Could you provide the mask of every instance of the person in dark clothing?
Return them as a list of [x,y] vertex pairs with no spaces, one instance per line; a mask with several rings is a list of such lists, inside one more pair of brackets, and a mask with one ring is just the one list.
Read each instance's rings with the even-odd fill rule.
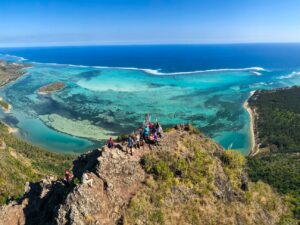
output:
[[109,148],[113,148],[114,147],[114,143],[112,137],[110,137],[110,138],[107,142],[108,149]]
[[132,137],[130,135],[128,138],[128,142],[127,146],[126,150],[127,148],[127,154],[128,152],[128,147],[130,150],[130,154],[133,155],[133,148],[134,142]]
[[72,170],[73,169],[66,169],[65,174],[65,180],[64,178],[65,183],[69,186],[70,185],[72,181],[74,176]]

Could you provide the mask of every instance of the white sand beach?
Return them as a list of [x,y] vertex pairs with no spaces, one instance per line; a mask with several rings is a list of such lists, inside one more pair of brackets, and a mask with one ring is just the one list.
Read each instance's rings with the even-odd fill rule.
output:
[[249,105],[248,100],[249,99],[254,95],[255,91],[253,91],[249,93],[251,94],[250,95],[246,102],[243,105],[244,109],[245,108],[249,115],[250,121],[250,128],[251,144],[251,148],[249,154],[250,155],[252,156],[257,154],[259,151],[259,149],[256,142],[254,127],[256,125],[254,124],[255,116],[253,111]]

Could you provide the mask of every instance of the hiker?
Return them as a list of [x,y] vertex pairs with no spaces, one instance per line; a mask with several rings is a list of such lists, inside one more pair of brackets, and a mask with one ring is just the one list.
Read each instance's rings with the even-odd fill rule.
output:
[[148,141],[149,144],[155,144],[154,134],[152,132],[149,136]]
[[72,169],[66,169],[65,174],[65,179],[64,179],[67,185],[68,184],[69,185],[72,181],[74,176],[72,172]]
[[139,142],[140,149],[142,146],[144,151],[145,145],[145,139],[144,141],[143,137],[140,138],[140,144]]
[[108,149],[109,148],[113,148],[114,147],[114,143],[112,137],[110,137],[110,138],[107,142]]
[[150,132],[154,132],[155,131],[155,127],[153,123],[150,122],[149,124],[149,128]]
[[155,131],[154,136],[154,144],[157,145],[158,145],[158,135]]
[[161,139],[162,137],[163,131],[162,127],[158,121],[156,125],[156,130],[157,134]]
[[143,151],[144,150],[145,144],[145,140],[142,129],[141,130],[139,136],[140,136],[139,147],[143,147]]
[[140,148],[140,138],[141,140],[140,135],[138,132],[136,135],[135,133],[135,144],[136,148]]
[[133,139],[130,135],[128,138],[128,143],[126,148],[127,154],[128,152],[128,147],[130,150],[130,154],[133,155]]
[[147,125],[144,129],[143,136],[145,140],[147,140],[149,136],[149,128]]
[[146,114],[145,117],[143,125],[144,127],[149,125],[150,121],[151,121],[151,117],[150,114]]
[[82,176],[82,179],[81,180],[82,184],[87,184],[91,187],[93,187],[93,179],[89,179],[88,175],[86,174],[88,173],[84,173]]

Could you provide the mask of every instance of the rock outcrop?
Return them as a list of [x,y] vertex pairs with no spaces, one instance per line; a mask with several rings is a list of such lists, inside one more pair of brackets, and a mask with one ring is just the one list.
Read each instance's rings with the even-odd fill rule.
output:
[[[62,225],[69,224],[83,225],[88,224],[163,224],[201,224],[200,221],[209,221],[213,224],[217,223],[222,224],[275,224],[287,210],[280,199],[276,197],[277,205],[272,205],[269,212],[264,209],[263,203],[246,197],[250,185],[245,174],[234,171],[233,175],[226,172],[224,166],[230,158],[224,156],[223,149],[217,144],[187,126],[178,126],[166,134],[165,134],[158,145],[147,145],[143,148],[134,150],[133,155],[127,154],[125,146],[120,143],[117,148],[111,149],[105,147],[83,154],[74,161],[75,186],[66,186],[63,182],[52,177],[48,177],[40,182],[27,185],[24,197],[17,202],[12,202],[0,208],[0,224],[6,225],[23,224],[58,224]],[[196,168],[195,159],[199,153],[205,163],[199,171],[202,177],[198,177],[197,173],[190,176],[184,173],[190,169],[179,169],[172,164],[166,164],[170,174],[159,178],[161,170],[166,167],[161,160],[158,170],[152,162],[153,169],[147,164],[145,156],[150,155],[156,159],[175,156],[178,161],[186,160],[187,167]],[[207,209],[207,215],[200,213],[197,220],[181,220],[184,216],[184,208],[193,209],[190,203],[195,200],[195,209],[190,213],[201,212],[201,208],[196,208],[202,205],[202,211]],[[234,212],[230,209],[226,209],[226,205],[232,206],[236,210],[239,206],[243,212],[251,208],[252,212],[244,218],[240,212]],[[162,187],[166,189],[158,204],[151,194],[160,193]],[[219,212],[214,216],[221,219],[206,219],[212,216],[207,207],[213,208],[211,212]],[[89,179],[90,183],[80,182],[83,175]],[[142,207],[145,201],[148,205],[149,215]],[[261,198],[260,193],[253,193],[256,198]],[[255,212],[260,214],[255,218],[251,219]],[[167,182],[165,176],[169,185],[159,186]],[[268,201],[267,193],[263,198]],[[155,217],[150,214],[154,209]],[[197,179],[202,183],[198,186]],[[197,142],[197,148],[192,147]],[[225,219],[227,215],[233,218]],[[233,179],[239,181],[234,184]],[[253,204],[246,201],[255,201]]]

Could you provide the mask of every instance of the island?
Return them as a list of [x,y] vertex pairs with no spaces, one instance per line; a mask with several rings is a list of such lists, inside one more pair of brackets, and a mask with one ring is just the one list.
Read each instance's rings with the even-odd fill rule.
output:
[[58,91],[62,89],[66,86],[63,82],[54,82],[56,83],[52,83],[42,87],[38,89],[38,93],[41,94],[47,94],[54,93],[52,92]]
[[9,113],[11,109],[12,108],[10,104],[4,101],[2,97],[0,97],[0,106],[3,110],[5,113]]

